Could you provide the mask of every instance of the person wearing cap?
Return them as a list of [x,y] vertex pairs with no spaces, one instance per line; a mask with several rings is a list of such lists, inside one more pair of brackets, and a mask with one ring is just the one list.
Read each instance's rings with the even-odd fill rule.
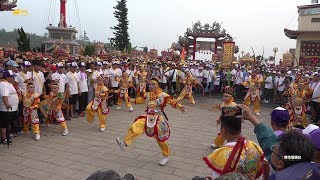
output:
[[5,70],[3,73],[3,77],[2,81],[0,81],[0,114],[1,120],[0,119],[1,136],[1,143],[11,143],[10,137],[10,133],[11,129],[8,128],[13,128],[12,125],[13,124],[18,121],[17,116],[18,107],[19,101],[19,96],[17,92],[12,83],[14,83],[14,73],[10,70]]
[[78,73],[77,72],[77,77],[80,81],[79,82],[79,94],[80,92],[79,101],[79,113],[81,117],[85,116],[85,109],[88,103],[88,86],[87,82],[88,80],[86,70],[86,63],[82,62],[81,61],[79,65],[80,69]]
[[320,131],[319,126],[311,124],[306,127],[306,128],[302,130],[302,133],[306,135],[311,141],[314,145],[315,147],[314,162],[320,164]]
[[99,76],[98,78],[97,76],[97,86],[95,89],[95,95],[93,101],[92,101],[87,105],[86,110],[87,121],[91,124],[93,123],[95,112],[96,114],[97,112],[99,121],[100,129],[101,132],[105,131],[106,125],[106,118],[110,111],[110,110],[107,103],[109,91],[107,87],[105,86],[104,82],[105,80],[103,76]]
[[130,112],[134,111],[130,101],[129,93],[128,89],[131,87],[133,87],[133,83],[132,82],[129,78],[128,74],[125,72],[123,72],[121,78],[119,78],[119,86],[120,86],[118,94],[118,99],[117,103],[118,107],[117,106],[116,110],[120,110],[121,109],[122,99],[124,99],[128,108],[129,108]]
[[30,79],[31,79],[31,63],[28,61],[24,61],[23,63],[23,67],[21,71],[20,72],[16,74],[15,79],[15,80],[18,84],[18,86],[20,90],[22,93],[26,92],[26,81]]
[[56,72],[51,75],[51,79],[59,82],[59,91],[57,91],[63,94],[65,93],[65,89],[67,81],[66,79],[66,75],[64,73],[64,65],[61,63],[56,64],[57,68]]
[[285,73],[278,72],[277,75],[276,79],[275,77],[275,81],[274,85],[275,83],[276,93],[276,103],[280,103],[282,106],[284,103],[283,97],[283,93],[284,91],[286,86],[285,85],[286,80]]
[[[277,174],[271,175],[270,179],[274,179],[274,176],[277,176],[278,172],[282,170],[299,163],[306,163],[310,164],[313,159],[314,149],[312,142],[306,137],[299,132],[295,130],[291,130],[281,135],[277,138],[272,129],[262,123],[253,115],[248,107],[244,105],[238,105],[242,110],[242,114],[239,118],[250,121],[254,126],[254,132],[258,141],[264,152],[266,159],[271,163],[273,168],[277,171]],[[299,156],[296,158],[294,157]]]
[[237,72],[235,74],[234,86],[235,90],[235,96],[238,98],[242,97],[242,93],[241,93],[243,89],[243,84],[242,86],[243,80],[243,71],[242,69],[238,67],[237,70]]
[[247,105],[248,107],[252,102],[253,104],[253,109],[255,114],[259,116],[260,114],[260,100],[261,102],[260,96],[260,92],[259,87],[260,89],[260,84],[261,84],[263,80],[258,77],[257,77],[255,73],[253,73],[251,77],[247,81],[242,84],[245,86],[249,86],[249,89],[244,99],[243,104]]
[[182,91],[179,95],[177,99],[175,100],[178,102],[179,102],[187,96],[191,104],[195,104],[195,102],[192,91],[193,87],[193,86],[198,85],[202,86],[202,84],[193,77],[190,72],[187,72],[187,77],[183,80],[183,84],[185,84],[185,86]]
[[287,131],[287,128],[289,124],[289,111],[281,107],[277,107],[272,111],[270,115],[271,117],[271,126],[275,133],[276,137],[278,137]]
[[40,106],[44,106],[47,107],[43,109],[48,109],[48,111],[46,115],[44,115],[46,118],[45,124],[48,125],[54,121],[55,120],[59,123],[63,130],[62,135],[64,136],[68,135],[69,131],[68,130],[67,124],[66,124],[64,116],[62,112],[62,106],[64,98],[64,94],[60,93],[59,90],[59,85],[58,81],[53,80],[51,84],[51,91],[44,101],[40,103]]
[[147,104],[146,114],[140,115],[134,122],[129,129],[127,134],[124,140],[118,136],[116,139],[118,144],[122,150],[126,147],[132,144],[132,143],[137,137],[145,132],[147,136],[155,138],[162,151],[163,157],[160,162],[160,165],[164,166],[168,163],[170,154],[170,149],[166,141],[170,136],[170,130],[167,117],[164,112],[164,108],[166,104],[170,104],[174,108],[180,109],[183,113],[185,109],[181,104],[174,100],[171,96],[164,92],[163,92],[158,83],[158,79],[152,78],[148,83],[149,91],[143,97],[139,97],[133,100],[137,104]]
[[70,69],[70,71],[66,74],[67,90],[69,91],[70,95],[69,101],[70,105],[70,110],[71,118],[77,118],[77,116],[74,111],[76,107],[75,107],[79,98],[79,94],[81,94],[81,92],[79,88],[79,84],[80,80],[78,76],[77,75],[77,70],[78,66],[76,62],[72,62]]
[[35,135],[35,140],[39,140],[40,138],[39,119],[37,109],[39,108],[40,100],[40,95],[36,93],[35,92],[35,88],[34,84],[30,78],[26,83],[27,91],[23,93],[23,132],[25,133],[29,133],[30,124]]

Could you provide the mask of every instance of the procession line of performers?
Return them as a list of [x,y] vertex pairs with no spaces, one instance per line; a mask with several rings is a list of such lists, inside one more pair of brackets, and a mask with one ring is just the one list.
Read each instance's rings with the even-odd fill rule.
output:
[[[106,130],[106,118],[110,111],[108,104],[108,99],[116,95],[118,98],[117,102],[118,110],[122,107],[122,100],[124,100],[130,111],[134,111],[131,103],[147,105],[146,113],[141,115],[135,119],[124,139],[119,137],[115,139],[122,150],[131,145],[136,138],[145,132],[147,136],[155,138],[162,152],[163,157],[160,161],[160,165],[165,165],[169,162],[170,149],[166,141],[170,138],[170,129],[167,116],[164,111],[166,104],[170,104],[174,108],[180,109],[183,113],[185,109],[179,102],[187,96],[191,104],[196,104],[192,94],[192,87],[200,84],[190,72],[186,72],[186,77],[183,81],[184,87],[177,99],[175,99],[166,93],[160,88],[157,78],[146,79],[148,74],[141,66],[140,71],[135,74],[138,78],[138,96],[134,99],[130,99],[128,89],[133,87],[133,83],[126,72],[122,72],[121,77],[113,77],[119,84],[119,89],[108,89],[106,85],[107,78],[97,70],[93,70],[90,78],[96,77],[90,81],[93,85],[94,94],[93,99],[85,108],[87,121],[92,124],[97,113],[101,132]],[[40,95],[36,91],[35,85],[36,81],[30,81],[28,72],[22,71],[19,74],[24,81],[25,87],[25,91],[23,95],[23,132],[28,133],[30,125],[37,141],[40,139],[40,133],[38,111],[39,108],[45,117],[45,124],[49,124],[55,120],[59,123],[63,130],[62,134],[65,136],[69,133],[62,109],[64,100],[70,96],[60,92],[61,88],[60,80],[62,76],[52,81],[50,86],[51,92],[40,103]],[[305,102],[312,93],[313,89],[297,79],[288,90],[287,94],[290,98],[286,108],[290,111],[290,127],[295,126],[307,126]],[[243,103],[246,105],[253,103],[253,108],[256,115],[260,115],[260,86],[264,79],[258,76],[253,73],[250,79],[242,84],[250,88],[249,89]],[[225,87],[222,102],[218,107],[220,111],[223,107],[232,106],[236,106],[233,97],[233,89],[229,86]],[[212,147],[222,147],[225,141],[220,132],[212,142]],[[80,81],[76,81],[75,72],[74,70],[66,74],[79,85]],[[84,69],[80,69],[80,74],[83,70]],[[83,63],[80,68],[84,67]],[[108,96],[112,93],[114,95]]]

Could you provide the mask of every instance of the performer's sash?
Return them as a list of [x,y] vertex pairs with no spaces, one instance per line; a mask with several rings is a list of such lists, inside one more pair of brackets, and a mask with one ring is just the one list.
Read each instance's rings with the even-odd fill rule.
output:
[[47,119],[48,119],[49,112],[51,107],[51,103],[50,98],[47,98],[42,101],[40,103],[39,107],[40,111],[46,120]]
[[152,115],[148,114],[146,118],[146,130],[145,130],[147,135],[150,137],[153,137],[155,133],[155,127],[158,120],[158,115]]
[[127,92],[127,88],[121,88],[119,96],[121,98],[123,98],[125,93]]
[[92,103],[92,108],[91,106],[92,110],[96,111],[98,108],[102,100],[101,98],[94,98],[93,102]]

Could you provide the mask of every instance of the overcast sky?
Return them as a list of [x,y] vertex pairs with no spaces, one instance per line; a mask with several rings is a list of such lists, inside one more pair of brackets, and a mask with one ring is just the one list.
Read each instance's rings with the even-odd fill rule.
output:
[[[191,27],[193,22],[200,20],[203,24],[207,23],[211,24],[215,21],[222,22],[222,27],[226,29],[228,33],[235,37],[236,44],[240,46],[240,51],[244,51],[251,52],[250,45],[254,48],[257,54],[262,54],[264,46],[265,52],[265,56],[273,55],[272,47],[278,47],[281,55],[290,48],[295,48],[295,40],[291,40],[284,35],[283,30],[285,28],[297,29],[297,5],[310,4],[311,0],[206,0],[128,0],[129,17],[129,34],[133,45],[138,47],[145,46],[158,49],[160,51],[169,48],[171,43],[177,41],[179,35],[183,35],[188,27]],[[67,24],[75,26],[81,31],[85,30],[90,40],[94,40],[106,42],[112,35],[111,27],[117,23],[113,15],[116,0],[76,0],[68,0],[67,5]],[[27,16],[15,16],[8,12],[0,12],[0,27],[11,31],[15,28],[22,27],[28,32],[43,34],[46,32],[45,27],[50,23],[57,25],[59,17],[59,6],[60,0],[18,0],[18,8],[29,10],[30,14]],[[76,12],[76,8],[79,12],[79,17]]]

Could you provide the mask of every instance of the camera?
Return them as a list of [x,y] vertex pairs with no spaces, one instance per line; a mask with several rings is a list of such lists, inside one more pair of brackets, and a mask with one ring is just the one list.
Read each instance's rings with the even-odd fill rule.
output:
[[237,116],[242,115],[242,111],[240,107],[236,106],[229,106],[227,107],[222,107],[222,116],[224,117]]

